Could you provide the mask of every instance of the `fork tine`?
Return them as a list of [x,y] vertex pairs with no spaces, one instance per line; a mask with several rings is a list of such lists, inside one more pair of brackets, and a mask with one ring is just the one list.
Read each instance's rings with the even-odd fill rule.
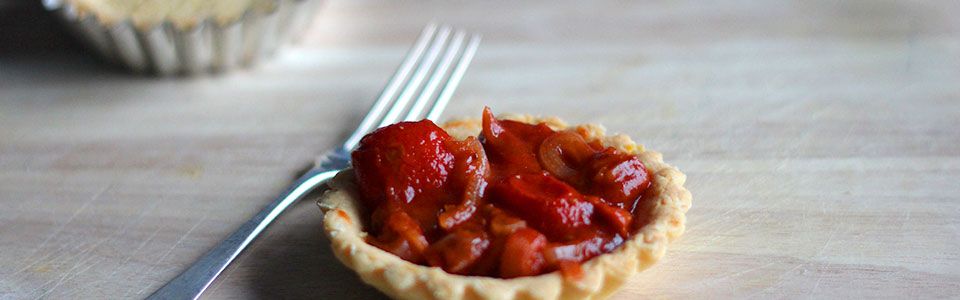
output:
[[[407,121],[419,119],[427,105],[439,89],[439,95],[425,117],[435,122],[452,97],[478,48],[480,41],[480,35],[472,35],[465,48],[463,46],[466,33],[459,29],[452,38],[448,39],[452,30],[449,26],[439,26],[431,24],[425,28],[409,53],[369,112],[362,120],[360,125],[343,144],[343,150],[351,151],[368,132],[374,129],[392,124],[400,119],[400,115],[406,110],[415,93],[419,91],[419,95],[402,120]],[[448,71],[455,61],[453,71],[447,76]],[[424,84],[429,74],[429,80]]]
[[463,46],[466,33],[462,30],[458,30],[455,34],[447,48],[444,55],[432,76],[431,76],[420,95],[415,102],[404,119],[406,121],[412,121],[424,118],[423,113],[427,103],[434,97],[442,80],[446,77],[449,70],[454,60],[460,52],[460,50]]
[[443,49],[451,30],[449,26],[443,26],[440,30],[430,47],[426,56],[420,63],[413,76],[401,93],[393,107],[390,108],[387,113],[381,121],[378,127],[383,127],[394,123],[398,121],[402,112],[406,109],[407,105],[414,95],[420,88],[421,84],[433,67],[434,63]]
[[345,150],[349,151],[357,145],[362,137],[368,132],[376,128],[381,116],[387,108],[389,103],[393,102],[397,93],[409,76],[418,62],[425,52],[437,29],[437,25],[432,23],[426,26],[423,30],[412,48],[405,58],[367,114],[363,118],[358,127],[344,143],[342,146]]
[[427,119],[436,122],[440,115],[447,105],[462,79],[474,56],[479,46],[481,40],[481,36],[477,34],[473,34],[464,52],[447,82],[430,111],[427,115]]

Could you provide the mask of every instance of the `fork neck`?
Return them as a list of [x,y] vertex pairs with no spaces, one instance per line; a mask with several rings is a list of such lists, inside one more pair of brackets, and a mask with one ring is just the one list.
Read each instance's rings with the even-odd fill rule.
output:
[[343,169],[347,168],[351,166],[351,157],[350,155],[351,151],[344,147],[337,147],[321,156],[316,165],[316,169],[324,169],[328,170]]

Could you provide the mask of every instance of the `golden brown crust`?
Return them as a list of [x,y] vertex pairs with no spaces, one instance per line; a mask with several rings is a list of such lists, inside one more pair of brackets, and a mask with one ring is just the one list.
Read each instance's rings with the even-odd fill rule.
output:
[[[578,280],[566,279],[556,272],[536,276],[507,279],[449,274],[439,268],[416,265],[366,243],[360,222],[361,218],[352,170],[342,171],[331,183],[332,189],[323,195],[318,203],[324,214],[324,229],[337,258],[360,276],[362,280],[390,296],[399,299],[604,299],[614,292],[632,275],[649,267],[664,255],[668,242],[679,237],[685,229],[685,213],[691,205],[691,193],[683,187],[686,176],[675,168],[663,162],[661,153],[646,151],[625,135],[605,136],[602,126],[589,124],[569,128],[578,132],[590,140],[601,140],[604,144],[637,155],[643,162],[652,176],[652,184],[648,195],[652,196],[640,210],[648,212],[649,223],[638,229],[634,236],[613,252],[601,255],[582,264],[583,277]],[[480,120],[468,119],[448,122],[442,126],[453,136],[460,139],[480,133]],[[545,123],[557,130],[568,129],[567,125],[557,118],[538,118],[526,115],[510,115],[503,118],[532,123]]]

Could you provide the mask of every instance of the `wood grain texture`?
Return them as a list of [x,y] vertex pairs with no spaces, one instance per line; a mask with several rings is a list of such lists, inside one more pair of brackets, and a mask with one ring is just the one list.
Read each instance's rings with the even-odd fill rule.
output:
[[[614,299],[661,298],[939,298],[960,296],[960,20],[960,5],[954,1],[713,1],[708,3],[591,1],[411,2],[330,1],[300,45],[286,49],[277,59],[251,70],[198,79],[160,79],[130,76],[97,63],[75,49],[53,42],[54,49],[9,51],[0,61],[0,298],[141,298],[177,274],[273,198],[319,153],[344,136],[371,102],[422,25],[433,19],[484,32],[484,43],[447,116],[477,116],[483,104],[500,111],[560,116],[572,122],[600,122],[614,132],[628,133],[685,172],[694,198],[686,233],[659,264],[631,279]],[[313,203],[302,202],[269,228],[211,288],[204,298],[376,298],[381,296],[334,260],[320,232],[320,214]]]

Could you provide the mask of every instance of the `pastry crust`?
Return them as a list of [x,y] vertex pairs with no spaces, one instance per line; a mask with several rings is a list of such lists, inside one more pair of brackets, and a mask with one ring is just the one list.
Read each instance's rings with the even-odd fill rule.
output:
[[[507,279],[449,274],[437,267],[422,266],[404,260],[365,242],[366,232],[363,231],[356,182],[351,168],[340,172],[331,183],[331,188],[317,201],[324,214],[324,232],[331,242],[334,254],[339,260],[358,274],[362,280],[393,298],[400,299],[603,299],[615,292],[630,276],[649,267],[664,255],[668,242],[678,238],[685,230],[685,212],[691,207],[691,193],[683,187],[686,176],[674,167],[664,163],[660,153],[646,150],[625,135],[606,136],[603,126],[589,124],[570,127],[557,118],[538,118],[527,115],[507,115],[500,118],[532,123],[545,123],[556,130],[574,129],[589,141],[600,139],[603,144],[638,156],[652,176],[652,184],[641,207],[637,207],[637,214],[649,216],[648,223],[639,228],[632,237],[614,251],[600,255],[582,264],[583,275],[579,280],[565,279],[557,271],[540,275]],[[442,127],[459,140],[480,133],[481,123],[477,118],[447,122]]]
[[139,28],[149,28],[164,22],[171,22],[176,28],[191,28],[208,19],[212,20],[221,25],[233,22],[249,11],[262,13],[272,11],[277,4],[278,0],[63,0],[76,9],[76,13],[82,16],[90,14],[103,24],[110,25],[129,20]]

